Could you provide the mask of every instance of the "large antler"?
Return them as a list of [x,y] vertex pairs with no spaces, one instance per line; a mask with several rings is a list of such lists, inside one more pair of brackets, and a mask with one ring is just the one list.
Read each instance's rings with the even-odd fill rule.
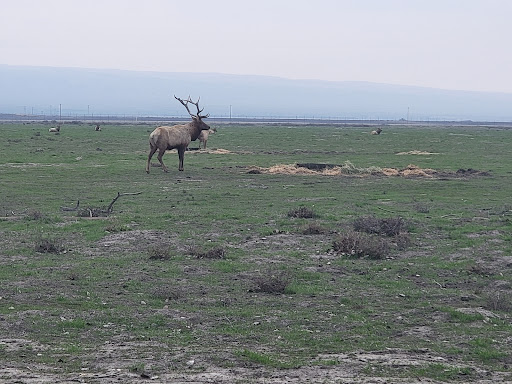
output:
[[[202,112],[204,108],[202,109],[199,108],[199,103],[200,97],[199,97],[197,102],[193,102],[190,97],[190,94],[186,101],[184,101],[174,95],[175,98],[183,105],[184,105],[191,117],[196,117],[200,119],[209,117],[209,114],[205,115],[201,115],[200,113]],[[191,103],[195,105],[197,109],[197,115],[192,114],[189,109],[188,107],[188,103]]]

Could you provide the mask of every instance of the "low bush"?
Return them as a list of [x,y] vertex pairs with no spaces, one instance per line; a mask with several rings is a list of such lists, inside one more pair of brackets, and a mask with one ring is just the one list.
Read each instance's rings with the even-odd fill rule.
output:
[[64,251],[64,248],[61,241],[52,238],[44,237],[40,237],[36,240],[35,245],[35,251],[41,253],[51,253],[58,254]]
[[261,275],[255,276],[252,280],[254,287],[251,291],[256,292],[274,294],[284,294],[291,280],[289,274],[285,272],[278,272],[272,273],[272,271],[267,271],[267,273],[262,273]]
[[339,255],[358,258],[383,259],[389,254],[389,242],[376,236],[355,232],[347,232],[339,235],[333,240],[332,249]]
[[353,225],[354,230],[358,232],[365,232],[369,234],[375,234],[388,236],[393,237],[399,234],[405,230],[405,223],[404,219],[400,217],[384,218],[378,218],[374,216],[365,216],[357,218],[354,222]]
[[152,292],[152,296],[158,299],[165,301],[173,301],[182,299],[186,297],[186,293],[184,292],[182,288],[176,286],[168,285],[159,285],[154,288]]
[[493,311],[512,312],[512,299],[510,293],[505,291],[498,290],[494,291],[490,291],[484,296],[485,302],[485,308]]
[[41,220],[45,218],[45,216],[38,210],[32,210],[32,209],[27,212],[27,217],[26,215],[27,220]]
[[411,244],[411,239],[409,233],[399,233],[393,237],[393,242],[396,246],[398,250],[404,250],[408,248]]
[[317,223],[309,223],[309,224],[302,228],[302,234],[307,235],[316,235],[323,234],[327,232],[326,229]]
[[188,253],[198,259],[223,259],[226,257],[226,253],[224,249],[221,247],[215,247],[207,251],[203,251],[195,247],[192,247],[189,251]]
[[293,209],[288,212],[288,217],[297,218],[313,218],[317,217],[313,210],[307,207],[301,206],[301,207]]
[[156,245],[154,246],[149,248],[148,251],[149,259],[154,260],[166,260],[170,259],[170,251],[168,247],[163,245]]

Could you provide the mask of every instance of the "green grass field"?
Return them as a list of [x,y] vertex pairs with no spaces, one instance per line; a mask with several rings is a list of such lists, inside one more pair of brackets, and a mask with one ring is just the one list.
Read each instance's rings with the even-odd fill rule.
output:
[[[169,151],[164,157],[169,174],[156,167],[145,173],[150,125],[104,125],[99,133],[90,124],[64,124],[59,135],[48,133],[49,124],[0,124],[0,382],[38,383],[42,382],[133,383],[146,379],[157,382],[282,383],[288,382],[351,383],[375,382],[378,377],[394,383],[439,382],[512,382],[512,129],[479,127],[386,126],[380,136],[369,135],[373,127],[220,125],[217,134],[210,137],[208,150],[186,152],[183,172],[178,172],[178,155]],[[410,177],[357,174],[338,176],[248,172],[254,167],[268,168],[277,164],[320,163],[347,165],[347,161],[358,169],[405,168],[410,164],[439,172],[432,177]],[[398,235],[364,234],[361,241],[379,245],[373,258],[352,246],[354,252],[337,252],[332,245],[344,235],[355,239],[354,221],[399,219],[403,225]],[[121,193],[109,216],[87,217],[96,210],[103,210]],[[295,217],[290,212],[308,210],[315,217]],[[61,207],[75,207],[79,200],[79,211],[66,211]]]

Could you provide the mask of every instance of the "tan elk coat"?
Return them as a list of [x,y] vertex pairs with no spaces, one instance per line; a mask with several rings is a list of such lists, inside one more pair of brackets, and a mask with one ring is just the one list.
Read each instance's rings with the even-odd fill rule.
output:
[[[186,124],[170,126],[162,126],[157,128],[150,134],[149,138],[150,150],[146,166],[146,172],[150,173],[150,161],[155,152],[158,150],[158,159],[164,172],[168,172],[168,169],[163,162],[162,158],[166,150],[177,149],[179,158],[179,171],[183,171],[184,153],[190,142],[196,140],[202,131],[206,131],[211,128],[201,120],[209,115],[201,116],[198,104],[199,100],[195,103],[188,99],[184,101],[176,97],[186,108],[193,120]],[[196,105],[198,111],[196,116],[189,112],[188,103]]]

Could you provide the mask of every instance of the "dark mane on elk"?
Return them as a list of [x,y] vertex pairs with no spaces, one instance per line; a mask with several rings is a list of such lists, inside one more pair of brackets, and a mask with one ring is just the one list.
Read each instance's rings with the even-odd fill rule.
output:
[[[150,134],[149,138],[150,150],[146,166],[146,172],[150,173],[150,161],[155,152],[158,150],[158,159],[164,172],[168,172],[168,168],[163,163],[162,158],[166,150],[177,149],[179,158],[179,171],[183,171],[184,153],[191,141],[195,141],[203,131],[207,131],[211,128],[201,120],[207,118],[210,114],[200,115],[203,110],[199,108],[199,99],[194,103],[189,96],[186,101],[174,96],[186,109],[192,119],[190,123],[171,126],[162,126],[157,128]],[[189,104],[195,105],[197,109],[197,114],[190,113]]]

